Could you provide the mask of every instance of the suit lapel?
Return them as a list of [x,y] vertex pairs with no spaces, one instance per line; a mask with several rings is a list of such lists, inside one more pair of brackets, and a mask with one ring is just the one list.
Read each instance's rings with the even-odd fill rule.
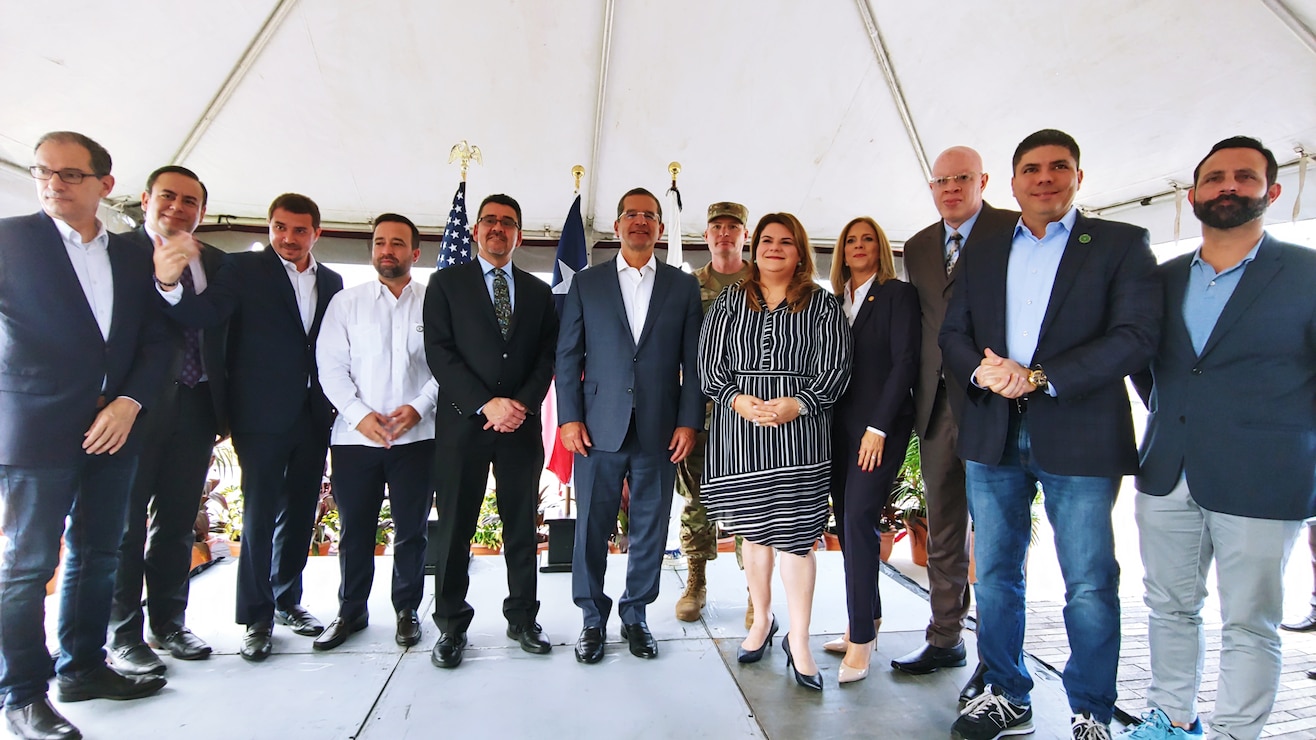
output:
[[651,333],[670,291],[672,276],[669,270],[663,269],[664,265],[658,264],[655,272],[654,285],[644,324],[639,339],[636,343],[637,350],[643,344]]
[[1096,246],[1099,238],[1092,235],[1092,224],[1088,218],[1078,214],[1059,264],[1045,314],[1038,335],[1039,343],[1046,334],[1048,328],[1054,320],[1077,278],[1083,265],[1092,249]]
[[[617,317],[622,327],[622,332],[624,336],[631,340],[631,351],[638,347],[631,330],[628,316],[622,296],[622,290],[615,260],[622,259],[620,255],[607,263],[604,272],[604,280],[607,284],[607,292],[608,299],[613,305],[613,315]],[[657,287],[655,277],[655,293]],[[652,311],[652,301],[650,308]]]
[[856,316],[851,328],[853,333],[857,334],[868,320],[875,310],[873,307],[876,301],[876,296],[881,290],[883,286],[874,280],[866,296],[856,310]]
[[1191,353],[1192,342],[1183,317],[1183,307],[1191,261],[1191,254],[1184,258],[1177,258],[1165,266],[1166,274],[1163,284],[1165,292],[1165,341],[1188,348]]
[[1256,257],[1246,268],[1235,290],[1223,309],[1199,357],[1207,354],[1219,343],[1221,336],[1230,330],[1248,308],[1261,296],[1268,285],[1283,268],[1276,252],[1269,243],[1271,237],[1267,234]]
[[[329,284],[330,274],[324,266],[317,263],[316,274],[316,303],[311,327],[309,335],[318,337],[318,331],[329,304],[333,297]],[[300,311],[298,317],[300,321]]]
[[267,246],[265,251],[267,274],[274,284],[274,290],[279,293],[285,306],[289,310],[300,327],[302,321],[295,293],[283,261],[271,246]]

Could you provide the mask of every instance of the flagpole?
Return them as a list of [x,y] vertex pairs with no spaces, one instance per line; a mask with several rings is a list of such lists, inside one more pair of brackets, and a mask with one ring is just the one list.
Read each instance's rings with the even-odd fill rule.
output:
[[671,186],[667,192],[669,203],[667,233],[668,242],[667,253],[667,264],[681,268],[684,262],[682,251],[681,236],[681,212],[682,208],[681,197],[677,184],[677,178],[682,168],[679,162],[674,161],[668,164],[668,169],[671,179]]

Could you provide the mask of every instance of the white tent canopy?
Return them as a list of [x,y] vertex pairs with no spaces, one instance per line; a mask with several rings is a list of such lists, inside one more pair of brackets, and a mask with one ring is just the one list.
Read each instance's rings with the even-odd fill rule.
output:
[[[934,4],[893,0],[481,0],[375,0],[221,0],[203,3],[75,0],[62,4],[3,0],[0,53],[0,216],[31,212],[37,205],[26,170],[36,138],[49,129],[76,129],[102,142],[115,158],[113,204],[134,204],[151,169],[173,162],[196,170],[211,190],[207,222],[262,223],[268,203],[282,191],[304,192],[320,203],[327,226],[352,231],[383,210],[408,214],[430,234],[441,231],[460,172],[447,155],[459,139],[480,146],[485,160],[468,174],[469,199],[504,191],[522,202],[527,236],[555,237],[572,199],[571,166],[584,164],[583,211],[593,238],[610,238],[617,198],[632,186],[666,190],[668,162],[680,161],[686,243],[699,244],[708,202],[743,201],[754,217],[776,209],[796,213],[821,247],[854,215],[872,214],[898,242],[937,218],[926,187],[927,165],[945,147],[966,143],[982,152],[991,177],[986,199],[1010,208],[1010,155],[1020,138],[1052,126],[1072,133],[1083,149],[1081,207],[1151,228],[1154,242],[1173,238],[1175,184],[1189,185],[1192,168],[1215,140],[1239,133],[1257,136],[1277,153],[1285,191],[1268,217],[1289,221],[1297,192],[1299,150],[1316,153],[1316,0],[1036,0],[951,0]],[[1301,218],[1316,218],[1316,182],[1302,195]],[[1182,235],[1195,236],[1198,223],[1185,211]]]

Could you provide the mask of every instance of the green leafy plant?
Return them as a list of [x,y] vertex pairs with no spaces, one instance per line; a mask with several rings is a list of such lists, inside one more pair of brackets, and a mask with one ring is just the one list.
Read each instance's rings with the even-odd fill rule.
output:
[[382,504],[380,512],[378,517],[376,535],[375,541],[376,545],[390,545],[395,531],[395,527],[391,512],[391,505],[387,499]]
[[477,522],[477,526],[472,539],[473,544],[490,549],[501,549],[503,541],[502,535],[503,527],[497,508],[496,494],[494,490],[488,489],[482,503]]
[[911,435],[892,493],[892,508],[898,513],[898,517],[907,523],[913,519],[925,519],[927,515],[927,505],[925,483],[922,475],[920,446],[918,436]]

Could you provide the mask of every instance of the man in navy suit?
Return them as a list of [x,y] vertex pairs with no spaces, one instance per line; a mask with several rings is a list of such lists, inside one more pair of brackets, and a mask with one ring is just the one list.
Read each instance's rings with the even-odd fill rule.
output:
[[1196,702],[1205,656],[1201,617],[1208,568],[1215,560],[1223,621],[1215,710],[1211,718],[1211,737],[1252,738],[1259,737],[1273,704],[1282,668],[1277,626],[1281,618],[1284,568],[1303,520],[1316,514],[1316,292],[1316,252],[1274,239],[1263,230],[1265,209],[1280,196],[1275,157],[1257,139],[1233,136],[1216,144],[1195,169],[1188,197],[1203,228],[1200,249],[1160,265],[1156,273],[1164,287],[1164,326],[1159,350],[1147,373],[1135,378],[1151,412],[1142,448],[1136,511],[1143,562],[1152,676],[1147,698],[1151,710],[1131,737],[1142,739],[1201,736]]
[[113,190],[110,154],[94,140],[74,132],[53,132],[38,140],[31,169],[43,211],[34,215],[0,219],[0,445],[0,525],[7,539],[0,560],[0,688],[9,730],[22,738],[77,738],[81,734],[48,703],[47,695],[51,664],[44,627],[45,584],[54,576],[62,534],[68,551],[60,590],[58,688],[62,702],[96,698],[133,699],[156,692],[167,683],[162,676],[124,676],[105,665],[105,640],[119,547],[141,441],[139,412],[159,395],[172,357],[172,340],[154,303],[148,255],[118,236],[109,234],[96,215],[100,200]]
[[[120,549],[108,643],[110,664],[123,673],[164,673],[167,668],[144,641],[143,587],[145,583],[151,643],[181,660],[207,659],[212,649],[185,626],[195,522],[217,434],[227,434],[223,401],[225,326],[209,330],[184,329],[173,372],[143,423],[144,444],[133,489],[124,540]],[[154,238],[193,232],[204,216],[208,190],[193,171],[172,164],[153,171],[142,194],[144,225],[126,235],[149,258],[154,253]],[[199,293],[214,279],[227,256],[211,245],[201,245],[201,252],[185,273]]]
[[233,254],[204,294],[178,285],[184,268],[199,251],[194,239],[184,233],[162,241],[155,253],[156,283],[169,306],[165,314],[186,327],[209,328],[230,319],[228,347],[229,416],[234,446],[242,468],[243,512],[242,552],[239,564],[236,622],[248,626],[240,654],[250,661],[264,660],[271,652],[272,623],[276,618],[299,635],[317,636],[324,626],[301,605],[302,582],[335,412],[319,386],[315,362],[315,344],[328,302],[342,287],[342,277],[313,259],[311,252],[321,233],[319,207],[307,196],[287,192],[275,199],[268,210],[270,245],[264,251]]
[[617,522],[623,484],[629,481],[629,556],[625,590],[618,605],[622,635],[634,656],[656,658],[658,647],[646,623],[646,606],[656,600],[675,479],[675,465],[689,454],[705,414],[697,370],[698,336],[702,316],[699,284],[694,277],[655,259],[654,248],[663,231],[661,205],[651,192],[637,187],[620,198],[614,228],[622,247],[616,259],[576,273],[564,305],[557,349],[557,392],[560,433],[564,446],[575,454],[575,472],[579,509],[573,560],[573,600],[582,609],[584,626],[575,650],[577,661],[594,664],[602,659],[612,601],[603,591],[608,539]]
[[1023,566],[1030,538],[1030,508],[1040,482],[1066,587],[1065,619],[1071,655],[1063,674],[1075,737],[1106,738],[1114,707],[1120,632],[1118,586],[1111,513],[1121,476],[1137,472],[1137,455],[1125,377],[1144,368],[1156,350],[1162,304],[1146,229],[1082,216],[1072,204],[1082,179],[1077,143],[1066,133],[1048,128],[1027,136],[1015,149],[1011,184],[1023,214],[1013,232],[982,241],[960,255],[954,293],[939,337],[948,377],[958,378],[967,396],[959,428],[959,452],[966,465],[966,492],[975,527],[980,656],[989,690],[968,703],[953,728],[953,737],[974,740],[1027,732],[1032,725],[1031,680],[1023,661],[1025,586]]

